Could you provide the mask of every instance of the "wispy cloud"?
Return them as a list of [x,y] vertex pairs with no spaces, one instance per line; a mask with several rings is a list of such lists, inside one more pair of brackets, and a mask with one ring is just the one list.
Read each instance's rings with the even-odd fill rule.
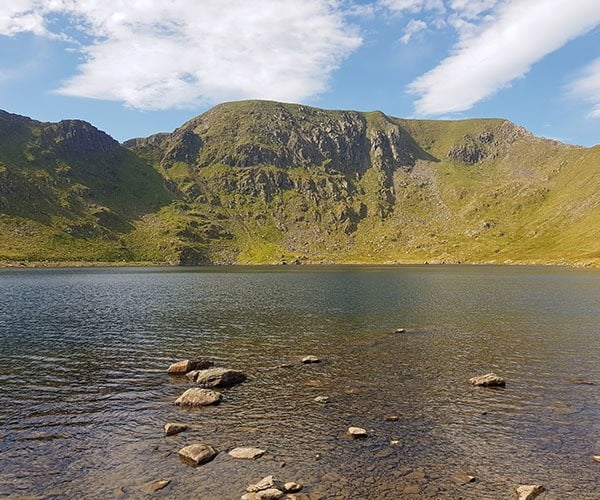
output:
[[[563,0],[512,0],[500,5],[492,15],[487,15],[476,29],[462,36],[454,48],[453,53],[432,70],[418,78],[409,85],[408,90],[417,96],[415,110],[418,115],[436,115],[467,110],[477,103],[509,85],[511,81],[525,75],[532,65],[570,40],[585,33],[600,23],[600,4],[595,0],[580,0],[573,2],[566,9]],[[479,2],[482,8],[486,2]]]
[[583,99],[591,104],[591,109],[589,113],[589,117],[600,118],[600,57],[586,67],[581,77],[575,80],[570,87],[571,92],[576,96]]
[[55,36],[61,34],[48,29],[48,17],[59,13],[72,24],[64,29],[72,38],[74,29],[79,35],[79,49],[85,57],[78,74],[67,80],[57,92],[67,95],[120,101],[131,107],[146,109],[164,109],[218,101],[226,99],[259,98],[294,101],[305,99],[325,91],[332,73],[362,42],[356,30],[349,26],[335,2],[327,0],[254,0],[250,2],[231,0],[172,0],[168,2],[125,2],[118,0],[13,0],[14,5],[0,14],[0,34],[9,35],[24,31]]
[[404,35],[401,38],[401,43],[408,44],[411,39],[416,34],[422,31],[427,29],[427,23],[421,20],[416,20],[412,19],[407,25],[404,31]]

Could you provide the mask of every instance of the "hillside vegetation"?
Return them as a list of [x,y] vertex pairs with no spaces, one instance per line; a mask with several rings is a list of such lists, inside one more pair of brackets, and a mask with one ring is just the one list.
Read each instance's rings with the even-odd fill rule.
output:
[[600,264],[600,147],[582,148],[538,138],[506,120],[423,121],[392,118],[380,112],[328,111],[306,106],[262,101],[247,101],[221,104],[172,132],[131,140],[122,145],[83,121],[70,121],[48,124],[0,112],[0,261],[89,261],[164,262],[174,264],[231,263],[356,263],[427,262]]

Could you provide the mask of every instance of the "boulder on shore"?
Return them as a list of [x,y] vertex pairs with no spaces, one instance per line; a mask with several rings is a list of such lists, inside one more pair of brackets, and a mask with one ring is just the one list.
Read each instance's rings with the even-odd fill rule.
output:
[[175,402],[176,405],[187,406],[206,406],[219,403],[222,397],[222,394],[216,391],[198,388],[190,388],[183,393]]
[[504,379],[495,374],[490,372],[490,373],[480,376],[474,377],[469,379],[470,383],[476,386],[491,387],[503,387],[507,384]]
[[193,444],[180,449],[178,453],[180,458],[185,463],[196,466],[209,462],[215,458],[218,453],[216,449],[209,445],[203,444]]
[[522,485],[515,488],[518,495],[518,500],[532,500],[545,490],[544,486],[540,485]]
[[201,359],[191,360],[187,359],[185,360],[179,361],[170,365],[167,371],[168,374],[175,375],[184,375],[189,372],[193,370],[201,370],[209,368],[213,366],[213,362],[207,359]]
[[164,431],[166,436],[170,436],[184,431],[188,429],[188,425],[184,424],[176,423],[168,423],[164,425]]
[[243,372],[230,369],[217,367],[208,369],[192,371],[186,374],[187,377],[201,386],[206,388],[219,387],[228,387],[245,381],[247,377]]

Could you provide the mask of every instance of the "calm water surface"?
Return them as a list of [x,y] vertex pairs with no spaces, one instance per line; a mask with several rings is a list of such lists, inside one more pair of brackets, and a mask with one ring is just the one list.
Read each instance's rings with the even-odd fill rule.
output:
[[[541,483],[548,488],[544,498],[599,498],[600,464],[592,461],[592,455],[600,455],[600,271],[541,268],[441,266],[382,267],[2,270],[0,281],[0,496],[71,498],[145,498],[139,487],[150,480],[166,478],[173,482],[154,496],[167,498],[238,499],[248,484],[270,474],[302,483],[309,498],[514,498],[515,485]],[[172,403],[191,384],[164,373],[171,361],[208,356],[220,365],[245,370],[250,380],[224,392],[223,403],[215,407],[183,410]],[[176,451],[196,441],[210,444],[222,451],[215,460],[197,469],[181,464]],[[505,390],[471,388],[467,378],[493,370],[509,381]],[[233,460],[224,452],[239,445],[265,447],[267,454],[257,461]],[[168,421],[189,423],[191,430],[166,439],[161,428]],[[344,437],[348,425],[369,428],[369,438],[358,441]],[[460,486],[451,478],[459,472],[476,476],[476,482]],[[302,366],[300,358],[312,353],[324,362]],[[313,402],[319,394],[331,397],[327,405]],[[399,415],[398,422],[384,421],[388,414]],[[406,327],[408,333],[392,334],[397,327]]]

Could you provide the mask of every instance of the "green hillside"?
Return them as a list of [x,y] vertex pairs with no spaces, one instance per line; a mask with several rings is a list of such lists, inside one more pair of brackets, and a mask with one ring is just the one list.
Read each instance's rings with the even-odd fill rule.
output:
[[6,113],[0,115],[0,260],[105,261],[146,261],[191,264],[203,263],[438,262],[550,263],[600,266],[600,147],[582,148],[538,138],[506,120],[423,121],[392,118],[380,112],[328,111],[306,106],[262,101],[223,103],[171,132],[128,141],[122,146],[84,122],[73,121],[44,124]]

